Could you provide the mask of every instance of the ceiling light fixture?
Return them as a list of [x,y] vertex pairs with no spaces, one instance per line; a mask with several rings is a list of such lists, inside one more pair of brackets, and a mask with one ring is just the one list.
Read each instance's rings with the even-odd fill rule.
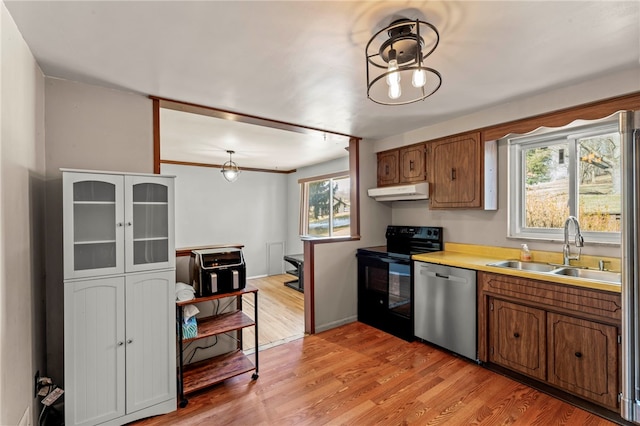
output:
[[[439,41],[439,34],[435,26],[425,21],[402,18],[394,21],[388,26],[374,34],[367,44],[366,49],[367,83],[367,97],[378,104],[387,105],[402,105],[412,103],[429,97],[440,88],[442,81],[440,73],[434,69],[424,65],[424,61],[437,48]],[[429,37],[426,44],[423,37]]]
[[223,164],[221,172],[222,172],[224,178],[229,182],[234,182],[237,178],[240,172],[239,168],[235,162],[233,162],[231,156],[236,152],[232,150],[228,150],[225,152],[229,153],[230,159]]

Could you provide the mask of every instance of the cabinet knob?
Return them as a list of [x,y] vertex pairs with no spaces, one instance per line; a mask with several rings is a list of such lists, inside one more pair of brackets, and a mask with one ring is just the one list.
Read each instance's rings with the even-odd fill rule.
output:
[[122,341],[118,341],[117,344],[119,346],[121,346],[125,343]]
[[132,226],[132,222],[127,222],[126,225],[128,226]]
[[521,335],[517,332],[516,332],[513,334],[514,338],[519,338],[520,336]]
[[130,344],[134,341],[132,339],[128,339],[127,342],[127,344]]
[[118,227],[122,227],[124,224],[121,222],[117,222],[119,223],[116,223],[117,228]]
[[575,356],[578,358],[581,358],[582,357],[582,353],[580,352],[575,352]]

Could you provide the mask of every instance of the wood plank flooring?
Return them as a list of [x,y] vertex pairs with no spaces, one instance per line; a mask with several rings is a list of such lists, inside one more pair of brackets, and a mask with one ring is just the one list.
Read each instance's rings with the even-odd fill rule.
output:
[[[247,285],[258,289],[258,311],[259,345],[261,350],[293,340],[298,339],[304,336],[304,297],[303,293],[285,286],[283,282],[292,280],[294,276],[287,274],[255,278],[247,281]],[[243,330],[243,347],[245,351],[254,348],[255,342],[253,326]],[[249,296],[244,299],[243,311],[253,319],[254,313],[254,306],[253,297]]]
[[465,360],[420,342],[407,342],[361,323],[354,323],[292,341],[260,352],[260,377],[253,382],[250,372],[190,396],[188,406],[169,414],[140,421],[137,425],[355,425],[396,425],[400,424],[439,425],[611,425],[608,421]]

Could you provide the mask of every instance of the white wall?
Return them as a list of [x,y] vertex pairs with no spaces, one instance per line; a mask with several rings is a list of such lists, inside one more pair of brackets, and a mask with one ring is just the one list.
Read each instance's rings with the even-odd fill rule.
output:
[[0,2],[0,91],[2,95],[0,105],[0,233],[1,237],[0,254],[0,425],[14,425],[23,419],[33,424],[40,407],[33,395],[33,380],[36,370],[45,373],[45,339],[44,233],[44,77],[3,2]]
[[47,237],[46,245],[47,259],[46,263],[47,277],[47,362],[48,372],[57,383],[63,383],[63,314],[62,227],[62,192],[60,168],[73,168],[148,173],[153,173],[153,144],[152,101],[145,96],[52,78],[45,79],[46,153],[46,172],[47,184],[46,193],[47,213],[46,217]]
[[376,155],[373,151],[373,144],[367,141],[360,141],[360,240],[347,242],[315,244],[314,270],[315,297],[315,317],[316,333],[353,321],[357,320],[357,267],[356,250],[360,247],[376,246],[386,244],[385,234],[386,226],[391,224],[392,209],[388,204],[376,202],[367,195],[367,189],[376,186]]
[[303,252],[303,245],[300,238],[299,225],[300,193],[300,185],[297,180],[301,179],[345,171],[349,171],[349,156],[340,158],[315,165],[301,168],[294,173],[287,175],[287,186],[288,198],[286,254],[295,254]]
[[247,277],[263,276],[268,274],[267,244],[272,243],[284,243],[286,238],[287,208],[287,193],[286,188],[287,174],[243,171],[234,183],[226,182],[218,168],[201,167],[167,164],[161,164],[161,174],[176,175],[176,247],[188,247],[212,244],[244,244],[243,252],[247,266]]
[[[375,142],[375,151],[379,151],[491,125],[527,117],[564,108],[609,98],[637,91],[640,87],[640,67],[561,89],[554,90],[525,100],[496,106],[477,113]],[[511,247],[519,247],[523,240],[507,239],[507,147],[505,142],[500,141],[498,148],[498,176],[499,182],[498,195],[499,207],[498,211],[450,210],[440,211],[428,209],[428,201],[396,202],[392,205],[392,221],[393,225],[444,226],[444,240],[453,242]],[[620,257],[620,247],[613,245],[597,245],[586,241],[582,253],[587,254],[616,257]],[[528,241],[531,250],[562,251],[562,242]]]

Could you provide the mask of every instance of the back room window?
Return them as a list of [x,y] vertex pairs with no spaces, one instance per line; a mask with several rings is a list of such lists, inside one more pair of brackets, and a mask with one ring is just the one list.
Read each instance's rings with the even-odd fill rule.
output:
[[331,175],[301,180],[301,209],[300,232],[302,236],[323,237],[335,237],[350,236],[350,180],[348,172],[342,172]]

